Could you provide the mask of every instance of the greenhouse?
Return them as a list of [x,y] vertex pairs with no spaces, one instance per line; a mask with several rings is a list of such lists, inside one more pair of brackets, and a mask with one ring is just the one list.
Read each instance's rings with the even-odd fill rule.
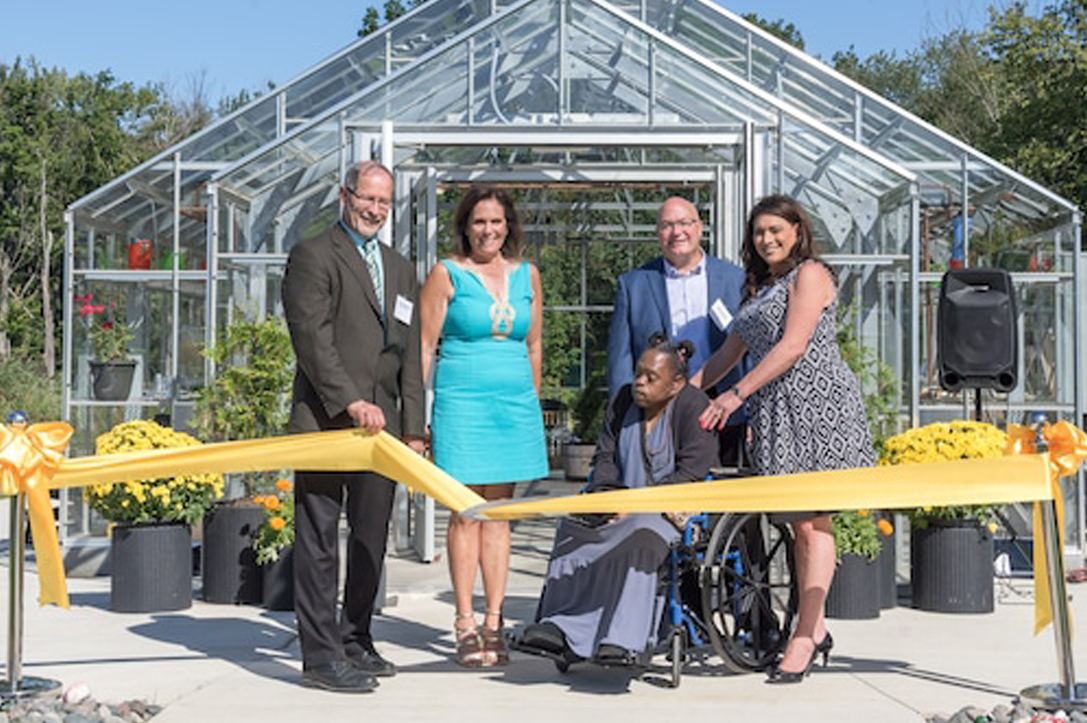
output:
[[[1082,422],[1087,400],[1082,381],[1083,339],[1080,212],[1073,204],[926,123],[719,6],[705,0],[431,0],[73,204],[69,209],[65,272],[64,414],[75,425],[74,454],[91,453],[95,436],[121,420],[161,415],[183,428],[192,412],[194,394],[217,370],[201,352],[233,319],[281,316],[280,285],[288,250],[337,218],[341,171],[352,161],[375,157],[395,171],[396,199],[383,239],[415,262],[421,279],[448,247],[450,211],[467,183],[485,181],[513,189],[524,216],[528,256],[540,266],[545,290],[545,395],[567,406],[581,388],[601,385],[608,320],[617,276],[656,254],[655,210],[667,195],[686,195],[701,208],[710,252],[737,261],[744,212],[766,193],[783,192],[799,198],[814,218],[820,250],[838,270],[847,326],[900,380],[891,392],[901,428],[974,414],[972,395],[940,388],[935,337],[940,280],[949,267],[1000,267],[1012,273],[1018,311],[1018,385],[1008,393],[983,392],[986,420],[1023,423],[1031,411]],[[129,349],[138,364],[121,400],[96,400],[91,385],[87,306],[117,309],[135,333]],[[1068,545],[1083,549],[1084,495],[1069,485]],[[88,530],[86,510],[73,503],[62,508],[67,529]]]

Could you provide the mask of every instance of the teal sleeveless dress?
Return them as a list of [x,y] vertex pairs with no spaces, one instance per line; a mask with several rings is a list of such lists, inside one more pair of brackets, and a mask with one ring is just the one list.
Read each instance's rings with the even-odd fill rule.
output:
[[455,292],[448,304],[434,380],[434,400],[431,419],[432,448],[436,465],[464,484],[493,484],[538,479],[549,474],[541,408],[536,394],[525,341],[530,327],[532,294],[531,266],[524,262],[508,274],[508,304],[496,301],[476,274],[444,260]]

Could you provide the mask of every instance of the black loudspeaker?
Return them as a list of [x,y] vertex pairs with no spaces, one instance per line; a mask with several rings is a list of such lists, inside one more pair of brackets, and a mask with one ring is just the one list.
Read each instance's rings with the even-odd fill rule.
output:
[[941,387],[954,393],[963,388],[988,388],[1008,393],[1018,384],[1018,340],[1015,298],[1010,275],[1002,269],[972,268],[948,271],[941,282],[937,340]]

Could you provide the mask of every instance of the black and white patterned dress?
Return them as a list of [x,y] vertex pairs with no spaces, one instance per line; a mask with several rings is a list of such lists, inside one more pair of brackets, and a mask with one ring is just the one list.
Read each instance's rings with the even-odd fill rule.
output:
[[[821,314],[805,352],[790,369],[748,397],[747,405],[752,431],[752,457],[756,471],[760,476],[870,466],[876,462],[858,381],[840,356],[836,338],[836,302],[832,302]],[[797,267],[746,301],[737,314],[734,327],[746,344],[752,365],[759,363],[783,336],[790,293],[801,267]]]

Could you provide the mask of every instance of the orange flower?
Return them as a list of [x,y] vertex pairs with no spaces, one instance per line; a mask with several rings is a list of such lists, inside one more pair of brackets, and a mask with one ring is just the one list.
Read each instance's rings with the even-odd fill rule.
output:
[[869,512],[866,510],[861,509],[863,510],[858,510],[857,513],[859,516],[864,517],[868,516]]
[[268,510],[278,510],[281,506],[281,501],[277,497],[273,496],[266,496],[263,501],[264,507]]
[[254,503],[261,506],[265,506],[265,497],[258,495],[253,498]]
[[270,525],[273,530],[279,531],[283,530],[286,526],[286,521],[281,517],[274,517],[269,520]]
[[890,536],[894,531],[893,525],[890,521],[885,519],[878,520],[878,526],[879,530],[882,534],[886,536]]
[[276,481],[276,486],[277,490],[282,491],[292,491],[292,484],[290,480],[286,479],[280,479]]

